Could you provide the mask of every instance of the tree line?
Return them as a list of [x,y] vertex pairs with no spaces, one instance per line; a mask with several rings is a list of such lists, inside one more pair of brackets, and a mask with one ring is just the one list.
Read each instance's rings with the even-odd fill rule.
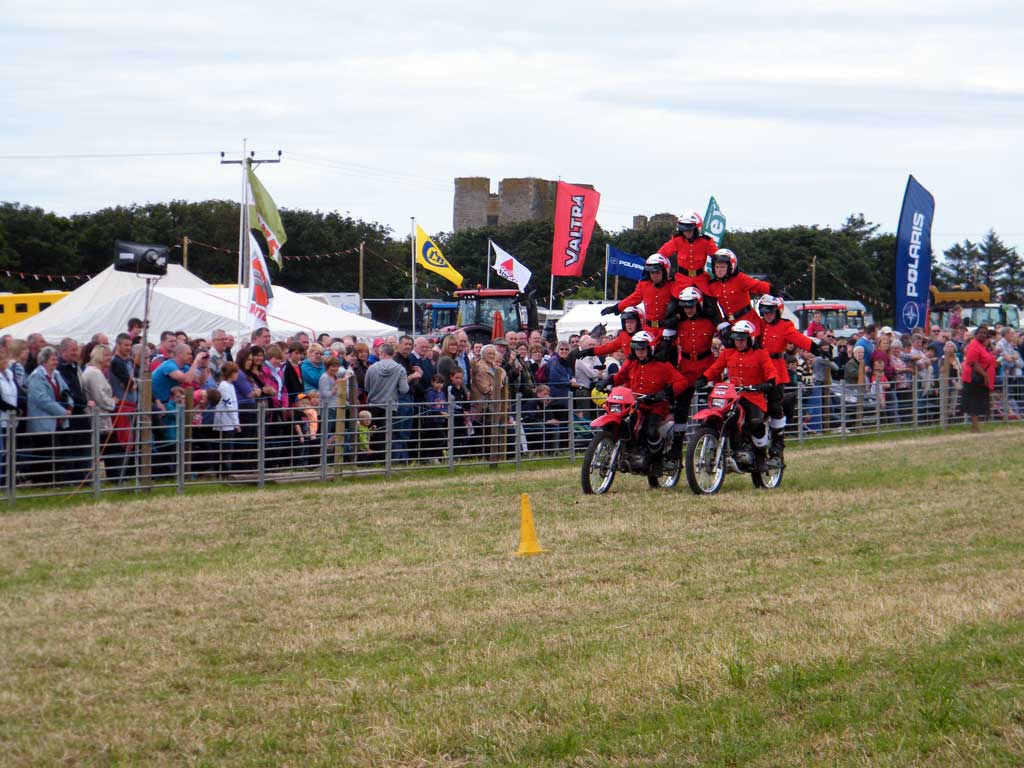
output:
[[[96,274],[112,263],[115,239],[175,245],[172,260],[180,263],[182,238],[190,238],[189,269],[211,283],[234,282],[236,273],[238,238],[238,204],[230,200],[209,200],[200,202],[176,201],[104,208],[94,212],[62,216],[34,207],[8,202],[0,204],[0,290],[20,292],[66,286],[30,277],[6,276],[5,271],[41,274]],[[726,232],[722,244],[738,253],[741,270],[766,277],[791,299],[810,299],[812,260],[816,260],[816,297],[861,298],[880,318],[891,317],[896,237],[854,213],[839,227],[798,226]],[[397,239],[389,227],[333,212],[281,209],[288,240],[281,252],[287,257],[283,271],[271,266],[273,280],[295,291],[357,291],[359,275],[358,245],[365,243],[364,282],[366,297],[407,298],[410,294],[410,244],[408,236]],[[548,287],[553,226],[550,221],[528,221],[435,235],[447,259],[464,275],[466,287],[487,283],[487,239],[492,239],[533,271],[531,286],[545,304]],[[948,249],[933,270],[933,281],[941,287],[982,282],[1007,299],[1021,296],[1022,258],[991,230],[978,244],[967,240]],[[673,234],[673,223],[656,220],[645,228],[608,231],[596,226],[587,254],[583,277],[603,271],[606,244],[643,257],[654,252]],[[421,268],[417,272],[417,298],[445,298],[455,286]],[[592,299],[603,295],[602,276],[583,288],[576,279],[557,278],[554,290]],[[620,280],[620,297],[633,288],[632,281]],[[491,287],[507,285],[499,276],[492,274]]]

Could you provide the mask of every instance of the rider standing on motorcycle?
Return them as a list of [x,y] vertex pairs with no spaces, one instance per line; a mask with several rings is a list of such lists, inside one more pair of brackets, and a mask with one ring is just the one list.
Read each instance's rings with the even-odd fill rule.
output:
[[674,415],[677,432],[682,430],[688,419],[695,383],[713,362],[711,348],[716,329],[715,323],[704,314],[704,297],[698,288],[689,285],[680,291],[677,299],[670,306],[663,335],[659,343],[656,357],[674,362],[676,358],[666,349],[674,350],[678,357],[677,367],[687,381],[686,389],[675,402]]
[[633,335],[642,330],[644,314],[639,307],[631,307],[622,311],[620,317],[622,328],[611,340],[587,350],[581,350],[577,356],[594,355],[603,357],[621,349],[628,356]]
[[755,279],[744,273],[738,271],[738,259],[732,250],[723,248],[716,251],[712,258],[713,275],[710,281],[706,292],[717,300],[726,321],[734,323],[742,318],[752,323],[760,333],[760,319],[752,309],[751,300],[754,294],[772,293],[771,283]]
[[[653,335],[646,331],[640,331],[631,339],[631,352],[625,364],[613,377],[614,385],[627,386],[636,394],[649,395],[659,394],[670,388],[673,396],[678,396],[687,388],[686,380],[678,370],[671,365],[654,359],[652,345],[654,341]],[[638,407],[645,413],[645,437],[652,450],[658,447],[660,440],[658,430],[663,420],[670,412],[669,397],[641,402]]]
[[644,277],[639,280],[633,293],[617,303],[604,308],[601,312],[602,315],[621,313],[628,308],[644,303],[643,329],[652,335],[655,340],[660,337],[666,312],[670,301],[677,295],[681,286],[678,282],[678,274],[669,279],[670,263],[666,257],[659,254],[654,254],[646,259]]
[[762,321],[762,347],[769,355],[775,370],[775,386],[766,399],[773,447],[777,450],[783,446],[783,432],[787,423],[783,406],[784,386],[791,381],[783,354],[788,343],[794,344],[797,348],[812,352],[819,357],[825,355],[817,343],[799,331],[790,320],[781,318],[784,302],[782,298],[765,294],[758,301],[758,308]]
[[717,246],[713,238],[701,232],[703,219],[696,211],[686,210],[677,219],[676,235],[659,248],[658,253],[670,258],[674,256],[677,264],[679,277],[683,286],[695,286],[705,294],[709,280],[706,270],[708,259],[715,253]]
[[769,354],[756,345],[757,327],[748,320],[741,320],[733,324],[731,331],[732,347],[723,349],[717,359],[696,382],[696,387],[703,388],[711,381],[719,381],[727,368],[730,382],[737,386],[757,386],[760,391],[740,393],[746,419],[747,427],[756,451],[758,471],[767,471],[766,450],[770,440],[765,422],[767,403],[765,397],[775,386],[775,368]]

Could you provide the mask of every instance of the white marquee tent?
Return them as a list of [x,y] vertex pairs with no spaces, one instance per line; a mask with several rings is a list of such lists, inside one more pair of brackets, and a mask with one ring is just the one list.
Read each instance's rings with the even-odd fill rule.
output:
[[[103,332],[111,338],[127,328],[129,318],[144,316],[145,284],[142,278],[109,268],[39,314],[2,330],[16,338],[25,338],[32,333],[40,333],[51,343],[67,336],[85,343],[97,332]],[[177,265],[169,265],[168,274],[157,283],[151,298],[150,327],[156,335],[162,330],[183,331],[191,337],[209,337],[213,330],[223,329],[241,339],[251,330],[243,304],[240,323],[236,289],[213,287]],[[328,333],[334,336],[352,334],[363,339],[395,332],[395,328],[313,300],[279,286],[274,286],[273,304],[268,315],[268,326],[274,339],[284,339],[300,331],[310,334]]]

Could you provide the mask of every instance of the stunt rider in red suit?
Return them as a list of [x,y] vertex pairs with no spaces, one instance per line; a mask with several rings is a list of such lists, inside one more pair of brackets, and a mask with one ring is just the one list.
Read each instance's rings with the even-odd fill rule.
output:
[[595,346],[587,350],[580,350],[577,356],[581,357],[593,355],[603,357],[621,349],[625,355],[629,354],[632,336],[642,329],[644,314],[639,307],[631,307],[622,311],[620,317],[622,328],[615,336],[605,343]]
[[734,323],[731,329],[732,348],[723,348],[716,360],[696,383],[697,388],[705,388],[709,381],[719,381],[727,368],[729,381],[738,386],[758,386],[759,392],[741,392],[742,405],[746,416],[746,424],[754,444],[757,461],[757,471],[768,471],[766,449],[770,440],[765,422],[765,413],[767,406],[765,395],[774,388],[775,369],[767,353],[756,345],[757,330],[753,323],[745,319]]
[[606,307],[601,311],[602,315],[621,313],[629,307],[644,303],[644,330],[650,333],[656,341],[660,336],[669,302],[673,300],[682,286],[676,282],[678,275],[669,280],[670,263],[667,258],[659,254],[654,254],[647,258],[645,265],[645,276],[638,282],[634,292],[616,304]]
[[758,309],[762,322],[762,332],[761,341],[763,349],[768,353],[775,369],[775,388],[769,393],[767,398],[769,422],[772,435],[773,449],[777,451],[783,446],[783,432],[787,423],[783,407],[784,386],[791,381],[783,355],[788,343],[793,343],[797,348],[811,352],[820,357],[826,355],[816,342],[799,331],[790,320],[781,318],[784,302],[782,298],[765,294],[758,301]]
[[677,300],[670,305],[662,338],[659,342],[656,357],[675,363],[687,382],[685,390],[675,403],[674,415],[676,439],[673,446],[673,459],[677,456],[676,451],[681,451],[685,426],[688,420],[695,382],[702,376],[713,361],[711,349],[716,332],[715,323],[704,314],[704,297],[696,287],[688,286],[680,291]]
[[683,286],[695,286],[705,294],[709,280],[706,270],[708,259],[715,253],[717,246],[713,238],[701,232],[703,221],[701,216],[696,211],[686,210],[677,219],[676,235],[659,248],[658,253],[671,258],[675,257],[679,276]]
[[[640,331],[632,337],[630,355],[625,364],[613,377],[614,385],[627,386],[636,394],[655,394],[670,388],[672,396],[679,396],[686,387],[686,381],[680,372],[671,365],[654,359],[652,345],[654,341],[653,335],[646,331]],[[658,430],[663,420],[670,412],[670,404],[668,398],[640,403],[640,409],[646,412],[644,428],[645,436],[652,453],[660,449],[660,438]]]
[[751,322],[760,333],[760,319],[754,311],[751,305],[753,294],[773,293],[771,283],[755,279],[737,269],[738,261],[736,255],[729,249],[723,248],[716,251],[712,258],[713,274],[706,292],[717,300],[726,321],[733,323],[741,319]]

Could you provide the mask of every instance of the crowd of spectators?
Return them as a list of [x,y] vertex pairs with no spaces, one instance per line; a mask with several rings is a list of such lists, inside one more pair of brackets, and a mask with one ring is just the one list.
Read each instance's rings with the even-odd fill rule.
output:
[[[100,332],[82,347],[70,337],[51,345],[36,333],[25,340],[0,338],[0,475],[5,483],[9,465],[27,482],[85,482],[94,470],[95,436],[99,437],[105,478],[121,482],[137,471],[139,374],[144,364],[151,375],[153,471],[175,472],[180,429],[190,431],[191,472],[225,475],[255,470],[258,441],[264,443],[266,468],[310,465],[327,453],[333,462],[379,461],[436,463],[451,458],[476,457],[496,464],[516,450],[525,455],[564,451],[573,429],[585,433],[597,409],[592,389],[606,381],[625,362],[622,350],[605,356],[583,354],[602,341],[603,329],[575,334],[565,341],[544,340],[538,332],[510,332],[488,344],[474,343],[461,331],[440,338],[389,336],[368,341],[302,334],[274,342],[268,329],[260,328],[242,341],[219,329],[207,339],[191,339],[182,332],[163,331],[145,352],[140,341],[141,323],[135,320],[112,341]],[[827,355],[818,357],[791,347],[784,355],[794,380],[785,402],[792,426],[802,414],[802,429],[811,433],[870,422],[935,421],[944,407],[947,417],[980,417],[1019,418],[1018,402],[1024,394],[1022,334],[1010,328],[932,328],[902,335],[871,325],[846,339],[820,324],[810,330]],[[14,462],[8,462],[4,443],[13,430],[18,435]],[[711,353],[717,357],[722,344],[715,338]]]

